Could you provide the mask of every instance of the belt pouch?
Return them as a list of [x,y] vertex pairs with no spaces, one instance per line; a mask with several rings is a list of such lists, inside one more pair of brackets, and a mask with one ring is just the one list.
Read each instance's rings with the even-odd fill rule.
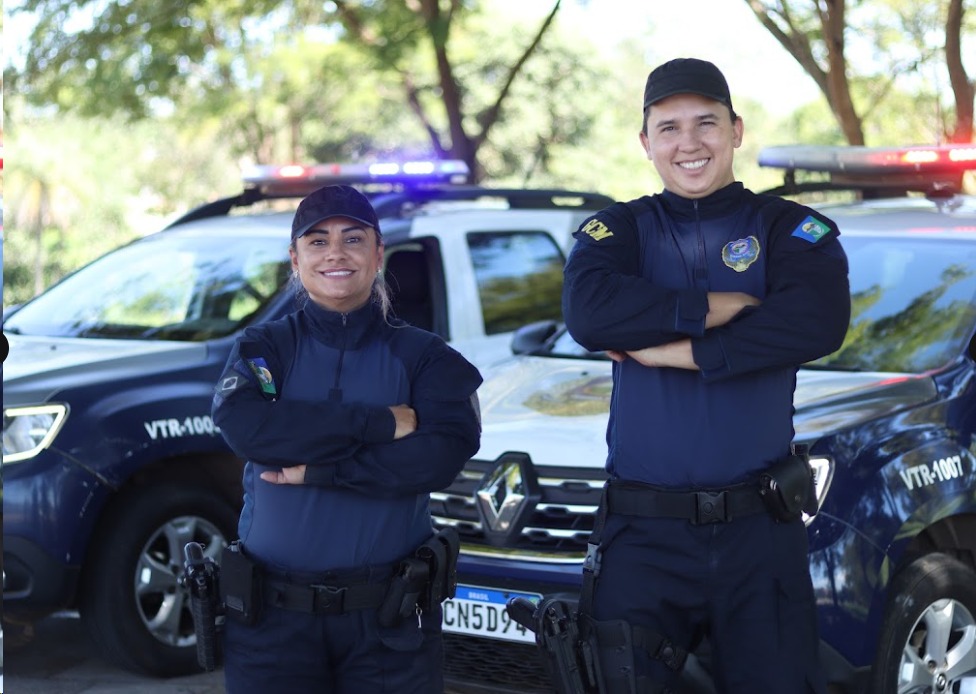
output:
[[416,556],[427,564],[429,576],[427,589],[421,597],[420,605],[423,610],[428,610],[455,595],[457,582],[457,563],[460,546],[459,536],[454,528],[445,528],[434,535],[417,549]]
[[220,587],[227,617],[246,625],[254,625],[260,617],[263,598],[260,567],[245,556],[238,542],[234,542],[224,550],[221,561],[221,576]]
[[389,588],[377,612],[378,623],[383,627],[387,628],[396,626],[411,614],[415,613],[422,594],[426,590],[429,579],[428,566],[423,560],[415,557],[409,557],[401,562],[395,574],[390,581]]
[[776,462],[760,475],[760,494],[768,510],[778,521],[788,522],[799,518],[804,511],[810,508],[811,499],[815,505],[815,493],[813,481],[813,473],[806,456],[792,454]]

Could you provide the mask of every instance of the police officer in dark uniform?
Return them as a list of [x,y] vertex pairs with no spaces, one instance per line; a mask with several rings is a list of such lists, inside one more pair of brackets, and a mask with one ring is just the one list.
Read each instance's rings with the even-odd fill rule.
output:
[[219,582],[226,609],[224,651],[226,687],[229,694],[433,693],[443,691],[440,599],[457,555],[457,545],[433,533],[428,493],[448,486],[479,445],[480,425],[476,394],[481,378],[479,371],[439,337],[386,315],[389,304],[382,281],[383,244],[377,216],[367,198],[350,186],[326,186],[305,197],[294,216],[290,252],[294,274],[308,298],[302,308],[280,320],[248,328],[238,342],[217,385],[212,416],[232,449],[244,459],[244,504],[239,523],[239,541],[224,551]]
[[806,553],[807,537],[794,494],[784,502],[771,478],[802,492],[806,504],[812,491],[808,461],[793,452],[792,400],[798,365],[839,349],[851,315],[847,266],[835,223],[818,212],[785,199],[752,193],[733,178],[733,151],[742,144],[743,122],[733,109],[727,81],[713,63],[689,58],[670,60],[649,73],[644,94],[641,144],[665,184],[661,193],[605,208],[581,225],[565,270],[563,309],[570,334],[589,350],[606,350],[614,360],[611,411],[607,434],[609,478],[585,574],[580,628],[598,656],[604,692],[679,691],[680,657],[707,637],[711,646],[713,675],[719,692],[734,694],[824,692],[825,682],[819,667],[816,618]]

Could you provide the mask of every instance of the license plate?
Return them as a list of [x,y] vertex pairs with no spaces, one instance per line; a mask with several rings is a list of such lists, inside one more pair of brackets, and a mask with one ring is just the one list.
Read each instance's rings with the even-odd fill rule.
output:
[[457,585],[455,598],[443,602],[443,631],[448,632],[493,638],[510,641],[535,643],[535,634],[511,619],[504,606],[511,597],[524,597],[538,603],[542,595],[503,591],[496,589],[464,585]]

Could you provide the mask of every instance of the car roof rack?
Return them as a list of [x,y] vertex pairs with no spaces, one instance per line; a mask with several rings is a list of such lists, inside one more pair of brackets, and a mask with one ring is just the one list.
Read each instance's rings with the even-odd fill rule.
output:
[[[758,157],[759,166],[784,169],[784,184],[762,192],[777,195],[789,195],[807,192],[841,190],[860,192],[865,197],[885,197],[906,195],[910,192],[921,192],[933,198],[950,197],[962,189],[962,179],[965,171],[976,170],[976,145],[915,146],[899,148],[794,145],[768,147],[761,150]],[[826,179],[799,182],[796,172],[826,174]]]
[[467,184],[468,168],[462,161],[448,160],[435,162],[378,163],[370,164],[326,164],[252,167],[244,174],[245,188],[240,194],[219,199],[193,209],[170,224],[168,228],[197,220],[227,215],[235,208],[246,208],[258,202],[279,199],[303,197],[321,186],[342,183],[355,186],[371,198],[379,218],[405,217],[437,202],[478,202],[499,201],[509,209],[566,209],[599,210],[613,203],[614,199],[598,193],[557,189],[492,188],[479,185]]

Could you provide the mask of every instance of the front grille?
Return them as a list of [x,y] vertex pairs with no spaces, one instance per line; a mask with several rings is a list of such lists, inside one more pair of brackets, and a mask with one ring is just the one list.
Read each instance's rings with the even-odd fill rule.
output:
[[489,685],[512,690],[527,694],[551,694],[553,687],[537,647],[532,644],[511,643],[492,639],[471,638],[461,635],[444,633],[443,637],[445,652],[444,664],[445,678],[448,682]]
[[[585,554],[587,541],[593,529],[593,521],[606,477],[602,469],[595,470],[564,467],[535,467],[539,484],[539,500],[516,536],[508,538],[504,545],[504,551],[521,554],[524,559],[542,561],[580,561]],[[431,508],[435,523],[441,526],[450,525],[457,529],[466,551],[481,547],[498,547],[498,541],[490,542],[486,536],[476,502],[476,493],[484,477],[496,468],[497,461],[470,460],[448,489],[431,494]]]

